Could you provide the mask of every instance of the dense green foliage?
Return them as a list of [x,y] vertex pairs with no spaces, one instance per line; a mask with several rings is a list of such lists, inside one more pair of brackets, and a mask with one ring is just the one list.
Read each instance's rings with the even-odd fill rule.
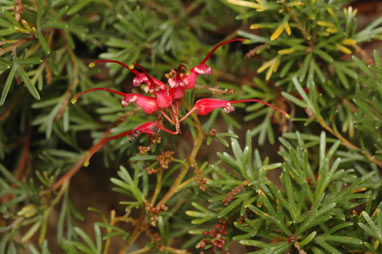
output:
[[[363,43],[382,39],[382,18],[378,18],[364,28],[357,29],[357,12],[347,0],[255,1],[229,0],[225,1],[113,0],[0,0],[0,160],[0,254],[11,253],[121,253],[226,253],[382,253],[382,69],[381,56],[376,49],[370,57],[363,47]],[[90,162],[90,166],[112,171],[110,180],[114,191],[119,193],[119,207],[106,212],[95,203],[88,213],[98,214],[100,219],[91,226],[92,232],[78,225],[85,215],[78,212],[72,201],[70,180],[81,168],[92,148],[107,137],[128,131],[145,122],[154,120],[156,115],[148,115],[132,104],[121,108],[121,99],[113,94],[98,91],[84,95],[74,106],[69,102],[75,94],[97,86],[141,94],[142,89],[131,86],[134,75],[119,65],[110,63],[89,69],[88,64],[97,59],[114,59],[128,64],[139,63],[158,79],[165,80],[165,75],[182,63],[190,69],[201,61],[216,43],[236,37],[248,39],[242,43],[234,43],[219,48],[207,63],[213,68],[213,75],[198,77],[198,87],[186,92],[180,112],[184,116],[199,98],[218,98],[227,100],[260,99],[289,112],[291,119],[262,104],[235,104],[238,112],[228,114],[218,108],[205,117],[194,113],[181,124],[181,134],[174,136],[164,132],[151,139],[142,134],[134,140],[127,136],[108,142]],[[56,222],[54,228],[48,225],[52,220]]]

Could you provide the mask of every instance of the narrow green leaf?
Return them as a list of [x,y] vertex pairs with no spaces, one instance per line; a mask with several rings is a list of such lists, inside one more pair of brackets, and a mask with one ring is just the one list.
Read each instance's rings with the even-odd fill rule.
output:
[[208,209],[199,204],[195,202],[192,202],[191,205],[202,212],[207,213],[211,213]]
[[255,34],[247,32],[240,30],[238,32],[238,35],[243,36],[249,39],[251,41],[248,43],[268,43],[269,41],[269,39]]
[[48,254],[52,253],[48,250],[48,241],[45,239],[42,244],[42,248],[41,246],[42,250],[42,254]]
[[84,1],[79,1],[74,5],[67,11],[67,15],[71,16],[72,15],[78,12],[82,9],[87,5],[91,3],[93,1],[91,0],[82,0]]
[[74,230],[77,235],[87,244],[90,249],[96,253],[96,248],[90,237],[81,229],[79,227],[75,227]]
[[312,57],[312,52],[305,57],[305,58],[301,68],[299,69],[298,73],[299,77],[299,81],[302,82],[304,81],[308,71],[308,67],[311,65]]
[[29,245],[29,249],[31,252],[31,254],[40,254],[40,252],[31,244]]
[[295,61],[294,57],[293,59],[291,59],[285,64],[280,73],[280,78],[286,77],[284,76],[287,74],[294,63]]
[[94,224],[93,228],[94,228],[95,237],[96,241],[96,247],[97,253],[101,253],[102,251],[102,234],[100,228],[97,224]]
[[316,54],[321,57],[321,58],[329,63],[333,63],[334,61],[334,60],[330,55],[323,51],[319,49],[316,48],[312,51]]
[[261,169],[263,169],[265,171],[274,170],[272,169],[280,168],[282,165],[282,163],[272,163],[274,164],[266,165],[262,166]]
[[355,56],[352,57],[353,60],[356,64],[367,76],[372,78],[373,77],[374,77],[372,73],[369,69],[360,59]]
[[257,247],[262,248],[266,248],[270,247],[270,244],[267,243],[262,241],[252,240],[242,240],[238,242],[243,245]]
[[68,209],[69,204],[67,203],[69,202],[68,197],[68,188],[67,188],[64,194],[64,197],[62,202],[59,216],[58,220],[57,229],[57,242],[60,243],[62,242],[63,238],[64,229],[65,225],[65,218],[67,217]]
[[299,246],[302,247],[306,245],[312,241],[315,237],[317,233],[317,231],[314,231],[312,232],[299,243]]
[[21,239],[22,242],[26,242],[27,241],[40,229],[42,222],[43,221],[39,220],[35,222],[23,236]]
[[37,0],[37,6],[38,4],[37,13],[36,23],[37,29],[37,36],[42,48],[46,54],[50,54],[50,48],[47,42],[42,33],[42,16],[44,9],[45,11],[44,4],[44,0]]
[[7,179],[8,177],[8,180],[14,184],[19,188],[23,187],[22,186],[22,183],[15,178],[1,163],[0,165],[0,171]]
[[243,200],[240,198],[237,199],[229,204],[228,206],[220,210],[219,215],[218,213],[218,218],[221,218],[225,216],[226,215],[235,208],[238,207]]
[[340,64],[341,63],[336,62],[332,64],[334,65],[333,66],[338,77],[345,89],[349,89],[350,85],[349,86],[349,82],[346,77],[342,70],[342,68]]
[[58,11],[56,12],[52,18],[52,20],[56,20],[56,21],[60,19],[63,15],[65,15],[67,11],[69,8],[69,6],[65,6],[63,7]]
[[319,237],[319,238],[329,242],[335,242],[348,244],[357,245],[362,245],[363,243],[361,240],[353,237],[348,236],[332,235],[323,235]]
[[352,222],[343,222],[345,223],[338,224],[330,229],[328,232],[330,234],[331,234],[343,228],[348,227],[354,225],[354,223]]
[[300,99],[297,98],[288,93],[284,92],[282,92],[283,97],[284,97],[288,100],[301,107],[302,108],[307,108],[308,106],[305,102]]
[[42,59],[38,58],[27,58],[23,59],[19,59],[17,60],[19,64],[26,65],[32,65],[41,64],[43,62]]
[[18,73],[20,74],[21,78],[31,94],[35,99],[39,100],[41,99],[39,94],[37,90],[25,72],[22,66],[18,65],[16,65]]
[[308,106],[308,107],[313,113],[313,114],[317,115],[316,109],[315,108],[302,87],[299,81],[298,81],[296,76],[295,75],[292,79],[294,85],[297,90],[305,102]]
[[8,241],[11,236],[13,236],[13,234],[12,233],[8,233],[8,234],[3,233],[2,235],[2,239],[0,239],[0,253],[6,253],[6,249]]
[[0,26],[5,27],[10,27],[11,25],[12,24],[7,21],[1,18],[0,19]]
[[337,254],[341,254],[343,253],[337,250],[337,249],[320,238],[317,237],[314,241],[318,244],[323,248],[329,252],[326,253]]
[[6,36],[17,32],[16,31],[15,29],[10,27],[10,28],[5,29],[1,29],[0,32],[0,36]]
[[373,52],[374,59],[375,65],[377,68],[377,69],[381,69],[381,65],[379,55],[377,50],[375,49]]
[[17,65],[15,64],[14,64],[11,69],[9,73],[3,89],[0,100],[0,106],[2,106],[3,105],[5,101],[11,86],[13,80],[17,69]]
[[380,241],[382,241],[382,229],[380,228],[375,224],[367,213],[363,211],[361,214],[368,224],[368,227],[366,227],[366,225],[362,223],[358,223],[359,226],[363,229],[370,235],[375,237]]

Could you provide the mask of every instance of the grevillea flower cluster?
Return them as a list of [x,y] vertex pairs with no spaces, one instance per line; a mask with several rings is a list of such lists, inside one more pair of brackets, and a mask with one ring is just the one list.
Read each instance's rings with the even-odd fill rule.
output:
[[[177,136],[180,132],[180,124],[195,111],[200,115],[206,115],[215,109],[222,108],[227,114],[235,110],[233,104],[251,102],[259,102],[275,109],[279,111],[289,118],[288,114],[279,108],[259,99],[231,100],[231,101],[220,99],[208,98],[204,98],[197,100],[191,109],[184,115],[180,117],[180,109],[184,95],[186,90],[195,88],[197,77],[204,74],[211,75],[212,71],[211,67],[205,64],[214,52],[223,45],[234,42],[240,41],[246,40],[239,38],[222,42],[216,45],[202,61],[197,65],[188,70],[184,64],[180,64],[176,71],[167,76],[167,84],[153,77],[139,64],[128,65],[116,60],[97,60],[88,65],[92,67],[99,63],[115,63],[120,65],[132,72],[135,76],[133,80],[133,86],[138,87],[144,84],[145,95],[137,93],[126,93],[103,87],[88,89],[78,94],[71,100],[74,104],[82,94],[101,90],[119,95],[123,97],[121,103],[123,107],[133,103],[139,107],[147,114],[158,114],[157,120],[146,122],[129,131],[107,138],[92,148],[89,155],[85,161],[84,166],[88,166],[91,156],[110,140],[125,136],[129,136],[131,139],[136,138],[141,134],[155,135],[161,130]],[[171,130],[165,127],[162,119],[166,119],[169,123],[175,127],[175,130]]]

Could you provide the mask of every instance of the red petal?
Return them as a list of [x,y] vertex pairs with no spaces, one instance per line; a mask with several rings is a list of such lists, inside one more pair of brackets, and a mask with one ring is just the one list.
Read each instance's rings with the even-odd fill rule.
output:
[[195,105],[198,114],[202,115],[206,115],[210,113],[213,110],[217,108],[223,108],[227,106],[228,101],[220,99],[214,99],[204,98],[206,99],[201,99],[196,102]]

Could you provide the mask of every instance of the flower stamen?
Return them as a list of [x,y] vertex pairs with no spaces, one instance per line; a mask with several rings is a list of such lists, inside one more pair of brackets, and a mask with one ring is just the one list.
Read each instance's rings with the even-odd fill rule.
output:
[[78,94],[71,99],[71,103],[74,104],[76,103],[79,97],[86,93],[95,91],[100,90],[101,90],[116,94],[123,96],[124,96],[128,95],[126,93],[111,89],[102,87],[98,87],[100,88],[94,88],[86,90]]
[[138,75],[141,73],[136,70],[132,68],[131,68],[126,64],[122,62],[116,60],[112,60],[100,59],[102,60],[97,60],[90,63],[89,66],[90,67],[92,68],[95,67],[95,64],[102,63],[116,63],[127,69],[136,75]]
[[241,38],[235,38],[237,39],[233,39],[226,41],[224,41],[216,45],[208,54],[200,63],[201,64],[205,64],[207,61],[218,48],[226,44],[228,44],[232,42],[239,41],[244,41],[247,39]]

